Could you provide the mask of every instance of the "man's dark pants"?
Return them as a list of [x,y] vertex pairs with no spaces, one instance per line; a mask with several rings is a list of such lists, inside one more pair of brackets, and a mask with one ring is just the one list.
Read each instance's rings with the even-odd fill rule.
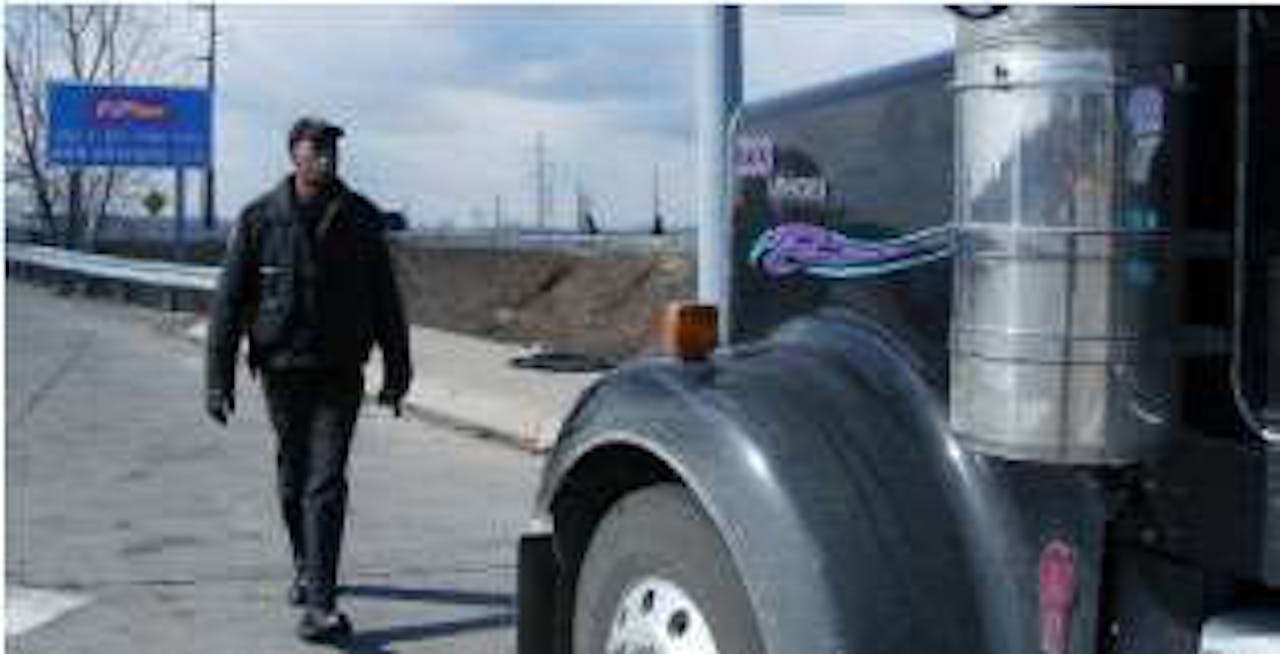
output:
[[309,606],[332,610],[347,501],[346,469],[350,444],[363,395],[363,377],[359,368],[347,370],[292,369],[264,370],[262,377],[268,411],[278,438],[277,463],[279,497],[293,552],[295,568],[305,584],[304,601]]

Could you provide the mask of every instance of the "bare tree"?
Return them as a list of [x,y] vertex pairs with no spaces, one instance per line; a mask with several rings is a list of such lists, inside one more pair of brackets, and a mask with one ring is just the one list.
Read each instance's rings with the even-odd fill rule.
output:
[[86,83],[118,83],[154,77],[175,68],[175,60],[167,54],[168,46],[161,38],[155,7],[116,5],[11,6],[6,12],[5,76],[9,115],[6,137],[6,185],[16,186],[30,195],[43,229],[54,242],[72,247],[91,247],[96,231],[108,213],[110,203],[122,189],[127,188],[134,174],[119,168],[66,168],[50,166],[46,149],[48,123],[47,82],[57,79]]
[[15,185],[26,188],[32,196],[45,231],[57,242],[62,242],[64,238],[54,219],[55,188],[46,168],[42,136],[45,132],[47,117],[44,94],[39,91],[43,65],[43,48],[38,9],[11,9],[6,21],[5,76],[10,120],[6,135],[6,185]]

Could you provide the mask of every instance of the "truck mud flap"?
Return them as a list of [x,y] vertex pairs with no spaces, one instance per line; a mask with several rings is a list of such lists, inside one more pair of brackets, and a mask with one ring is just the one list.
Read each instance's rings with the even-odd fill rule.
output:
[[520,539],[518,557],[518,581],[517,600],[518,604],[517,649],[518,654],[553,654],[555,621],[555,593],[557,573],[557,564],[554,553],[551,534],[524,534]]

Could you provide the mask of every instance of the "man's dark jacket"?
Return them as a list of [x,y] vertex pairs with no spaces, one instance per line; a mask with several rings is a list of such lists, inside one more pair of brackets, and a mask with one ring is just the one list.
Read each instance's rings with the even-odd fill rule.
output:
[[291,346],[304,306],[312,307],[317,338],[314,346],[321,366],[337,370],[363,366],[375,341],[383,355],[385,391],[399,397],[407,389],[411,376],[407,328],[385,238],[381,212],[369,201],[338,182],[320,213],[313,240],[295,210],[291,176],[281,184],[249,205],[241,214],[230,238],[211,313],[207,342],[207,392],[233,394],[236,362],[241,337],[248,332],[250,368],[270,367],[282,350]]

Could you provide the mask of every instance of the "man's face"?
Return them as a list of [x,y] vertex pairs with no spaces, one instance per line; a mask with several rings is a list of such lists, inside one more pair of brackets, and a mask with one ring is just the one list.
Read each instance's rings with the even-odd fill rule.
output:
[[330,182],[336,177],[337,165],[337,147],[334,141],[316,141],[309,139],[302,139],[295,143],[292,150],[292,157],[295,168],[295,174],[308,184],[322,186]]

